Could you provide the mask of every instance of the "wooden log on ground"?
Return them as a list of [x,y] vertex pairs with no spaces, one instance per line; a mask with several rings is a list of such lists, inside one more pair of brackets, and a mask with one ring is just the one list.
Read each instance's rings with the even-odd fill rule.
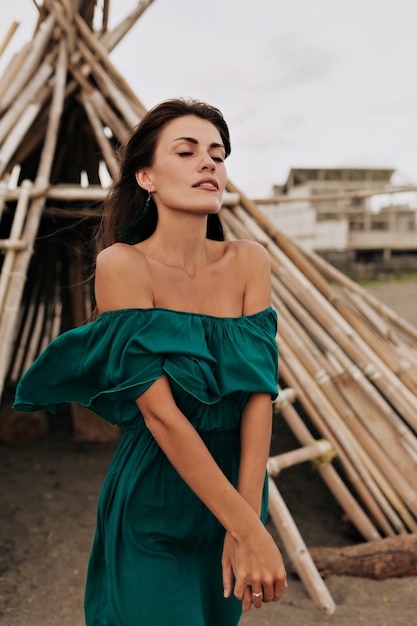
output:
[[340,548],[316,547],[309,549],[310,554],[320,574],[325,578],[331,575],[344,576],[352,576],[382,580],[393,577],[417,576],[417,534],[405,534],[357,545]]

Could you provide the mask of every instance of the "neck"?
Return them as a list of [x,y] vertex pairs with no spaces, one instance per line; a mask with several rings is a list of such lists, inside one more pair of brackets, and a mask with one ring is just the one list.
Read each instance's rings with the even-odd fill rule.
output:
[[159,216],[156,230],[148,241],[147,248],[148,255],[165,264],[183,269],[190,275],[196,274],[209,261],[207,233],[207,215],[185,213],[177,212],[174,218],[172,214],[168,220],[162,212]]

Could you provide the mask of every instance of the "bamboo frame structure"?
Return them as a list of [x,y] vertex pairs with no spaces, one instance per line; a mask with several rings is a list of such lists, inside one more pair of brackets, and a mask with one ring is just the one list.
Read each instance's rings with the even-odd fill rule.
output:
[[[153,1],[143,0],[110,32],[108,28],[110,1],[43,0],[33,39],[15,55],[0,80],[0,396],[7,403],[20,376],[53,337],[88,320],[94,303],[89,280],[94,262],[90,254],[91,233],[98,223],[109,180],[115,177],[118,168],[117,147],[147,110],[112,63],[108,55]],[[281,475],[273,476],[278,467],[316,454],[323,447],[337,456],[316,462],[317,469],[328,489],[365,541],[417,531],[417,329],[314,253],[303,251],[270,222],[260,207],[265,201],[251,201],[229,180],[221,216],[228,239],[249,238],[266,247],[271,259],[273,305],[279,314],[280,394],[273,407],[278,420],[283,420],[299,442],[301,450],[283,453],[269,460],[271,515],[285,546],[312,598],[325,612],[332,613],[334,604],[307,554],[305,545],[277,488]],[[82,424],[85,417],[71,408],[77,436],[83,437]],[[88,435],[102,441],[103,433],[97,424]],[[362,197],[373,194],[368,190],[349,195]],[[1,48],[11,39],[13,27]]]

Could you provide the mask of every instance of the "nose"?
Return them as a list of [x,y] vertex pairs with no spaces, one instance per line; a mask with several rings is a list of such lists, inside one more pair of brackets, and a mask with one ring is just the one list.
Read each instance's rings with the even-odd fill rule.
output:
[[214,171],[216,166],[216,162],[214,161],[210,155],[206,155],[203,159],[201,168],[203,172],[205,170],[211,171]]

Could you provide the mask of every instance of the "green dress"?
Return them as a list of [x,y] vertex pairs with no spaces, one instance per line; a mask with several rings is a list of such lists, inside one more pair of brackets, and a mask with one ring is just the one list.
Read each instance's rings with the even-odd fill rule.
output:
[[[226,476],[236,486],[240,452],[239,426],[242,413],[251,393],[262,392],[277,396],[277,377],[276,312],[271,308],[248,316],[225,318],[157,308],[153,309],[127,309],[104,312],[95,321],[62,334],[49,345],[24,375],[17,388],[14,408],[23,412],[44,408],[55,413],[67,402],[78,402],[108,421],[121,427],[123,434],[105,478],[99,499],[97,525],[88,571],[85,600],[86,625],[91,626],[232,626],[238,623],[241,613],[241,602],[234,598],[223,599],[221,559],[224,528],[176,472],[146,426],[135,401],[158,377],[167,376],[177,405],[194,426]],[[265,522],[267,508],[267,485],[265,481],[262,516]]]

